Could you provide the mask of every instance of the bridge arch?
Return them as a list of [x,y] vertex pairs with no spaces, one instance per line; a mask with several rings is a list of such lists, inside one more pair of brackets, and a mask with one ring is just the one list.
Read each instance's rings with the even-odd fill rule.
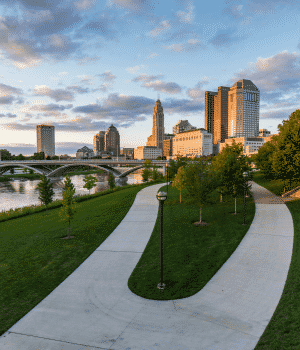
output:
[[144,167],[145,166],[141,165],[136,167],[135,167],[127,171],[126,171],[120,175],[120,178],[126,177],[127,175],[135,171]]
[[25,164],[16,163],[14,164],[6,164],[0,165],[0,175],[1,175],[12,168],[18,167],[30,169],[42,175],[46,173],[40,170]]
[[81,165],[99,169],[100,170],[104,170],[110,172],[116,177],[120,177],[121,173],[117,170],[116,170],[111,167],[107,165],[90,164],[86,163],[78,163],[74,164],[68,164],[59,168],[54,170],[47,174],[48,177],[62,176],[69,171],[70,171],[70,167],[71,168],[77,167]]

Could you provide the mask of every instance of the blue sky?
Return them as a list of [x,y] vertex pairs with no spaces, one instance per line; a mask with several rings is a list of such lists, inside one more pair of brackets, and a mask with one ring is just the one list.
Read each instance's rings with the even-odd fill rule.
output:
[[106,130],[112,123],[119,129],[122,147],[135,147],[146,144],[147,136],[151,135],[153,107],[159,94],[164,109],[166,133],[172,132],[172,127],[180,119],[188,119],[191,124],[198,127],[204,127],[205,90],[217,91],[218,86],[232,86],[238,79],[250,79],[261,91],[260,114],[260,128],[267,128],[273,133],[277,133],[277,126],[298,108],[300,88],[299,44],[300,40],[300,2],[289,0],[233,0],[197,1],[181,0],[166,1],[152,0],[109,0],[105,1],[89,0],[68,1],[54,0],[1,0],[0,8],[0,148],[6,148],[13,154],[31,154],[36,151],[36,124],[46,124],[55,125],[56,154],[75,154],[77,149],[85,145],[92,147],[93,137],[99,130]]

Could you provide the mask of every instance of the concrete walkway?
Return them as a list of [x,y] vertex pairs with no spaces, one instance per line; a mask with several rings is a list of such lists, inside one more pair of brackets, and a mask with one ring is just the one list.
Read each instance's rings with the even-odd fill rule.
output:
[[162,184],[148,187],[139,192],[132,207],[122,222],[94,253],[47,297],[4,334],[0,339],[0,350],[75,350],[100,349],[131,350],[135,349],[156,350],[197,350],[204,349],[249,350],[254,348],[269,322],[276,308],[282,294],[290,264],[293,246],[293,224],[291,215],[285,204],[261,186],[254,183],[252,189],[255,198],[256,212],[252,225],[237,249],[222,267],[200,292],[191,297],[172,301],[156,301],[144,299],[132,293],[127,286],[127,281],[141,256],[150,237],[155,223],[158,211],[158,202],[155,196]]

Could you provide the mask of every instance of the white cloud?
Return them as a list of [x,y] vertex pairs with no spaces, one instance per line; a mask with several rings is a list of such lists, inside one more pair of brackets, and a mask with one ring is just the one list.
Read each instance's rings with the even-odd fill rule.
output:
[[137,64],[137,66],[126,68],[127,72],[131,73],[129,74],[134,74],[138,71],[145,67],[142,63],[139,67]]
[[179,17],[180,22],[184,23],[188,23],[188,24],[192,23],[193,19],[194,19],[194,15],[193,10],[194,10],[194,6],[190,3],[187,8],[188,11],[186,12],[182,11],[178,11],[177,13],[178,19]]
[[145,58],[149,59],[152,59],[159,56],[157,53],[153,53],[149,55]]
[[145,35],[152,37],[153,38],[160,36],[160,35],[165,33],[171,29],[171,26],[169,21],[165,20],[165,21],[160,22],[157,27]]

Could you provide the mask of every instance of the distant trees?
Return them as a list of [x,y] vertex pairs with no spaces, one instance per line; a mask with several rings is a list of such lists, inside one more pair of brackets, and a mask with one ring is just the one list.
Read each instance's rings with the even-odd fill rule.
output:
[[151,175],[151,168],[152,164],[151,160],[145,160],[144,165],[143,163],[144,167],[144,168],[142,172],[142,180],[143,182],[147,182],[149,179]]
[[15,160],[26,160],[25,156],[24,156],[21,154],[17,155],[19,156],[15,156]]
[[13,157],[9,151],[5,149],[0,149],[1,156],[1,160],[3,161],[8,160],[6,161],[10,160],[13,160]]
[[37,152],[39,153],[34,153],[34,155],[30,157],[30,159],[35,160],[43,160],[45,159],[45,155],[44,152]]

